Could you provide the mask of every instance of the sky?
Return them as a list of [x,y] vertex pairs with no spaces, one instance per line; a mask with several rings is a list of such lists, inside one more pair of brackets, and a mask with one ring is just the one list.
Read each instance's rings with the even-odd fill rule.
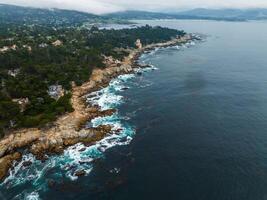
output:
[[176,11],[197,8],[244,8],[267,8],[267,0],[0,0],[0,3],[12,4],[16,5],[25,6],[39,7],[44,8],[56,8],[76,10],[99,14],[128,10],[135,10],[158,11]]

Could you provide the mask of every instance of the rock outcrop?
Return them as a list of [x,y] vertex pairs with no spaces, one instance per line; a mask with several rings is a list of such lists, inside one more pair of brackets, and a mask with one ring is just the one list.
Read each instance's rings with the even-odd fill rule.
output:
[[11,152],[19,148],[22,148],[27,146],[38,139],[41,135],[41,132],[37,129],[24,129],[17,132],[11,133],[11,134],[0,141],[0,157],[2,157],[6,154]]
[[48,138],[47,136],[39,138],[38,140],[31,145],[30,150],[31,153],[37,156],[37,158],[43,158],[44,154],[49,153],[62,153],[65,147],[66,148],[67,147],[81,142],[87,144],[91,144],[104,138],[107,134],[111,132],[111,127],[109,126],[99,126],[99,127],[86,130],[87,129],[84,129],[80,131],[74,131],[74,130],[66,132],[64,136],[56,134],[50,135]]
[[75,176],[81,177],[79,176],[85,176],[86,174],[85,170],[80,170],[76,172],[75,171]]
[[[125,74],[133,72],[135,67],[142,67],[136,61],[140,55],[145,51],[153,49],[157,47],[163,47],[175,45],[182,42],[187,41],[191,37],[186,36],[186,38],[176,38],[168,42],[149,45],[144,47],[139,45],[138,49],[130,49],[129,54],[122,62],[118,63],[112,64],[104,69],[97,69],[93,70],[90,80],[81,86],[77,86],[73,85],[71,102],[75,112],[64,114],[66,115],[61,116],[54,122],[53,126],[42,129],[35,128],[27,129],[22,129],[14,131],[0,141],[0,180],[5,177],[14,160],[18,160],[22,157],[20,153],[13,153],[22,148],[28,148],[38,159],[46,159],[45,154],[50,153],[62,153],[65,147],[81,142],[90,145],[102,139],[111,132],[111,126],[101,126],[96,128],[86,127],[86,123],[96,117],[112,115],[116,110],[112,109],[104,111],[95,106],[89,105],[86,102],[86,95],[102,88],[108,85],[111,79],[121,74]],[[24,163],[27,166],[31,163]],[[114,132],[119,134],[119,130]]]
[[0,159],[0,180],[3,180],[6,176],[8,172],[9,169],[12,165],[15,160],[17,161],[21,159],[22,156],[21,153],[15,152],[15,153],[5,156],[1,158]]

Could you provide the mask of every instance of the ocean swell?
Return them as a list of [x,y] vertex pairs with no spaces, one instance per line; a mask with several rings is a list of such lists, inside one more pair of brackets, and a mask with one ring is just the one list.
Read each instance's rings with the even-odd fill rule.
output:
[[[23,191],[12,199],[40,199],[39,194],[48,190],[48,181],[53,180],[68,179],[74,181],[78,179],[78,175],[74,174],[78,171],[83,171],[85,176],[89,174],[92,170],[94,161],[101,158],[104,158],[104,152],[108,149],[115,146],[126,145],[130,143],[135,133],[135,128],[131,126],[127,123],[128,119],[122,116],[117,112],[111,116],[103,117],[98,117],[89,122],[88,121],[88,126],[95,127],[102,125],[112,125],[112,133],[100,141],[91,146],[85,146],[82,142],[72,146],[64,150],[63,155],[52,155],[44,162],[38,160],[30,153],[24,154],[21,161],[14,163],[14,167],[10,171],[9,175],[0,186],[1,187],[10,190],[16,188],[23,188]],[[126,75],[121,75],[111,81],[107,87],[88,95],[87,102],[93,105],[99,106],[101,110],[105,110],[117,107],[124,102],[123,96],[121,94],[124,90],[129,89],[127,82],[135,77],[135,74],[124,74]],[[26,166],[25,163],[31,163]]]
[[[72,146],[64,150],[63,155],[55,155],[49,156],[45,162],[36,159],[32,154],[28,153],[24,154],[20,162],[16,162],[10,172],[9,176],[0,184],[0,188],[4,188],[4,193],[14,189],[20,193],[12,199],[40,199],[40,195],[49,189],[48,184],[50,180],[54,181],[67,179],[68,180],[74,181],[78,179],[77,172],[82,171],[86,177],[92,171],[93,167],[94,161],[105,157],[104,152],[114,146],[127,145],[131,142],[135,133],[135,128],[128,123],[129,116],[121,116],[117,110],[113,115],[105,117],[98,117],[87,123],[87,127],[97,127],[101,125],[110,125],[113,127],[111,133],[105,138],[91,146],[87,146],[81,143]],[[100,90],[87,95],[87,103],[97,106],[102,110],[104,110],[116,108],[124,102],[124,98],[122,94],[124,90],[130,89],[129,81],[141,74],[153,70],[158,69],[149,62],[150,56],[154,56],[164,48],[156,48],[154,51],[146,52],[140,56],[140,59],[143,64],[148,64],[152,67],[136,69],[134,74],[129,74],[121,75],[111,81],[108,86]],[[195,45],[194,41],[183,45],[168,47],[175,50]],[[29,165],[25,165],[25,163],[30,163]]]

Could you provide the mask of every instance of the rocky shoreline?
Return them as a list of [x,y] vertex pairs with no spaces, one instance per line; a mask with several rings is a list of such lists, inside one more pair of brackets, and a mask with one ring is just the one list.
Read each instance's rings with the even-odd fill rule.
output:
[[183,37],[173,39],[167,42],[148,45],[137,49],[130,50],[130,54],[118,65],[109,65],[104,69],[95,69],[89,81],[80,86],[74,86],[72,90],[72,95],[71,102],[74,109],[74,112],[61,116],[54,122],[53,126],[40,129],[36,128],[26,129],[22,129],[11,132],[9,135],[0,140],[0,180],[3,180],[7,175],[9,170],[12,166],[13,162],[21,159],[22,155],[20,152],[21,149],[28,149],[38,159],[45,161],[47,155],[56,153],[57,154],[62,153],[66,147],[79,143],[83,143],[87,145],[91,145],[105,137],[112,132],[112,126],[101,126],[94,128],[88,128],[84,125],[93,119],[97,117],[113,115],[112,114],[117,111],[113,109],[102,111],[96,106],[88,105],[86,102],[86,96],[90,93],[98,90],[107,86],[112,79],[122,74],[133,73],[135,68],[146,67],[148,66],[138,64],[138,59],[141,54],[147,51],[150,51],[156,48],[167,47],[185,43],[193,39],[192,35],[187,35]]

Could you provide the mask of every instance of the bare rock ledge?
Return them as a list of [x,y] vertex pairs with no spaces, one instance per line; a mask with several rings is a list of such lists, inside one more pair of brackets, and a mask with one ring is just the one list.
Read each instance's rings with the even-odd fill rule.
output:
[[45,129],[34,128],[17,130],[10,132],[7,136],[0,140],[0,180],[3,180],[6,176],[14,161],[21,160],[22,154],[15,151],[22,148],[27,149],[39,159],[44,159],[46,153],[62,153],[65,148],[75,144],[81,142],[87,145],[90,145],[102,139],[111,132],[111,126],[102,126],[95,128],[86,128],[85,123],[95,118],[95,117],[112,115],[117,110],[111,109],[112,110],[101,111],[98,107],[86,104],[86,95],[107,86],[111,80],[119,75],[124,74],[132,73],[135,67],[142,67],[136,61],[141,54],[145,51],[153,49],[157,47],[165,47],[175,45],[179,43],[183,43],[191,39],[188,35],[183,38],[176,38],[167,42],[148,45],[137,49],[129,49],[130,53],[119,65],[115,63],[108,66],[104,69],[97,69],[93,70],[90,80],[81,86],[73,86],[71,102],[75,112],[64,114],[66,115],[61,116],[54,122],[53,126]]

